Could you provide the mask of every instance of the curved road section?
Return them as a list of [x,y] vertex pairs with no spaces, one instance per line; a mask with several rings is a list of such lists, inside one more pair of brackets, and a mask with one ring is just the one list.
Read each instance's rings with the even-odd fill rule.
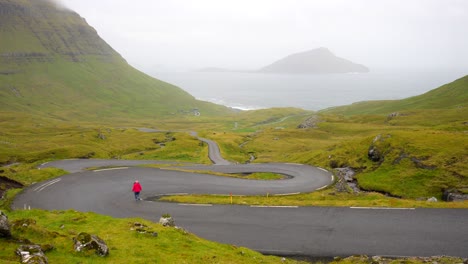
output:
[[[370,208],[288,207],[272,207],[217,205],[196,205],[141,201],[134,201],[131,187],[134,180],[139,179],[143,186],[142,198],[178,193],[197,194],[207,193],[214,194],[282,194],[313,191],[326,186],[332,182],[332,175],[323,169],[297,164],[270,164],[226,165],[230,162],[210,157],[217,165],[208,166],[184,164],[183,169],[209,170],[230,173],[253,172],[273,172],[286,175],[289,179],[274,181],[257,181],[177,171],[138,167],[136,165],[148,163],[169,163],[154,161],[101,160],[63,160],[45,164],[40,167],[57,167],[70,171],[69,175],[32,185],[24,190],[15,200],[12,207],[16,209],[37,208],[52,210],[74,209],[81,211],[91,211],[116,217],[140,217],[155,221],[163,214],[168,213],[175,217],[177,224],[202,237],[215,241],[249,247],[267,254],[303,256],[345,256],[357,254],[392,256],[421,256],[444,255],[468,257],[468,209],[422,209],[402,208],[398,209]],[[86,171],[86,167],[119,166],[100,170]]]

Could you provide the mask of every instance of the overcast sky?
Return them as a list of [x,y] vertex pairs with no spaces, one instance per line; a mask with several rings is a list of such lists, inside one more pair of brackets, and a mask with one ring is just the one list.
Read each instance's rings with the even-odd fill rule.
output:
[[336,55],[372,68],[451,68],[468,70],[468,1],[462,0],[195,0],[57,0],[81,15],[98,31],[99,35],[123,56],[130,64],[146,72],[177,69],[181,70],[208,67],[221,67],[233,69],[257,69],[287,55],[320,47],[327,47]]

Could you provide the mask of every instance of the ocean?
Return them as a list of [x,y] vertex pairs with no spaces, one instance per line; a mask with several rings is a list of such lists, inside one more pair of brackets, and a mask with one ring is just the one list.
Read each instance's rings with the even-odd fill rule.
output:
[[245,110],[259,109],[277,107],[295,107],[310,110],[320,110],[335,106],[345,105],[360,101],[401,99],[421,94],[462,77],[468,73],[460,70],[452,71],[377,71],[368,73],[354,74],[295,75],[287,74],[275,74],[236,72],[159,72],[151,75],[154,77],[180,87],[198,99]]

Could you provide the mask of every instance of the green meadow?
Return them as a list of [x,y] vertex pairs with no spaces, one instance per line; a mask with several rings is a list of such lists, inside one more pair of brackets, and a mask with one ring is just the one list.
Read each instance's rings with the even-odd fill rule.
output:
[[[356,173],[355,178],[362,191],[358,193],[336,191],[333,185],[321,191],[288,196],[237,196],[232,198],[232,204],[249,205],[349,206],[468,208],[468,202],[440,202],[445,189],[468,194],[468,75],[425,94],[401,100],[360,102],[349,105],[313,112],[295,108],[278,108],[250,111],[240,111],[198,100],[180,88],[153,78],[133,68],[114,50],[76,13],[58,9],[47,0],[0,0],[1,19],[0,32],[0,191],[0,210],[6,212],[12,224],[12,239],[0,238],[0,258],[2,263],[19,263],[14,251],[21,241],[53,246],[46,254],[51,263],[302,263],[298,261],[263,255],[245,248],[206,241],[180,229],[163,227],[157,223],[159,216],[152,219],[117,219],[89,212],[30,210],[10,210],[10,203],[22,188],[12,188],[5,177],[24,186],[64,175],[69,172],[52,168],[38,170],[37,166],[48,161],[64,159],[121,159],[162,160],[186,163],[210,164],[207,145],[198,140],[193,134],[216,141],[225,159],[239,163],[288,162],[319,166],[334,172],[335,168],[351,167]],[[89,253],[73,252],[71,239],[81,232],[96,234],[107,242],[110,248],[110,255],[105,259]],[[230,196],[201,195],[165,197],[166,201],[231,204]],[[253,180],[274,180],[283,176],[269,173],[247,175],[214,174],[220,177],[247,177]],[[135,222],[144,223],[157,237],[132,230]],[[333,263],[367,263],[364,258],[337,260]],[[378,151],[380,157],[373,162],[367,154],[372,147]],[[310,128],[297,128],[307,120],[315,120]],[[436,197],[439,202],[426,202],[429,197]],[[417,260],[406,260],[402,263],[422,263]],[[456,263],[459,259],[448,259],[445,263]],[[156,131],[145,132],[144,128]]]

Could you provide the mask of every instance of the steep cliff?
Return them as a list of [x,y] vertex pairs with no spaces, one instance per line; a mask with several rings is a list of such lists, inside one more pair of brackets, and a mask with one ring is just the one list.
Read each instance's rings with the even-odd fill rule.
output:
[[76,13],[47,0],[0,0],[0,112],[20,112],[37,115],[44,115],[65,120],[80,119],[140,117],[144,118],[185,113],[189,113],[195,108],[203,115],[222,114],[228,112],[227,108],[196,100],[193,96],[179,88],[148,76],[131,67],[116,51],[111,48],[85,20]]

